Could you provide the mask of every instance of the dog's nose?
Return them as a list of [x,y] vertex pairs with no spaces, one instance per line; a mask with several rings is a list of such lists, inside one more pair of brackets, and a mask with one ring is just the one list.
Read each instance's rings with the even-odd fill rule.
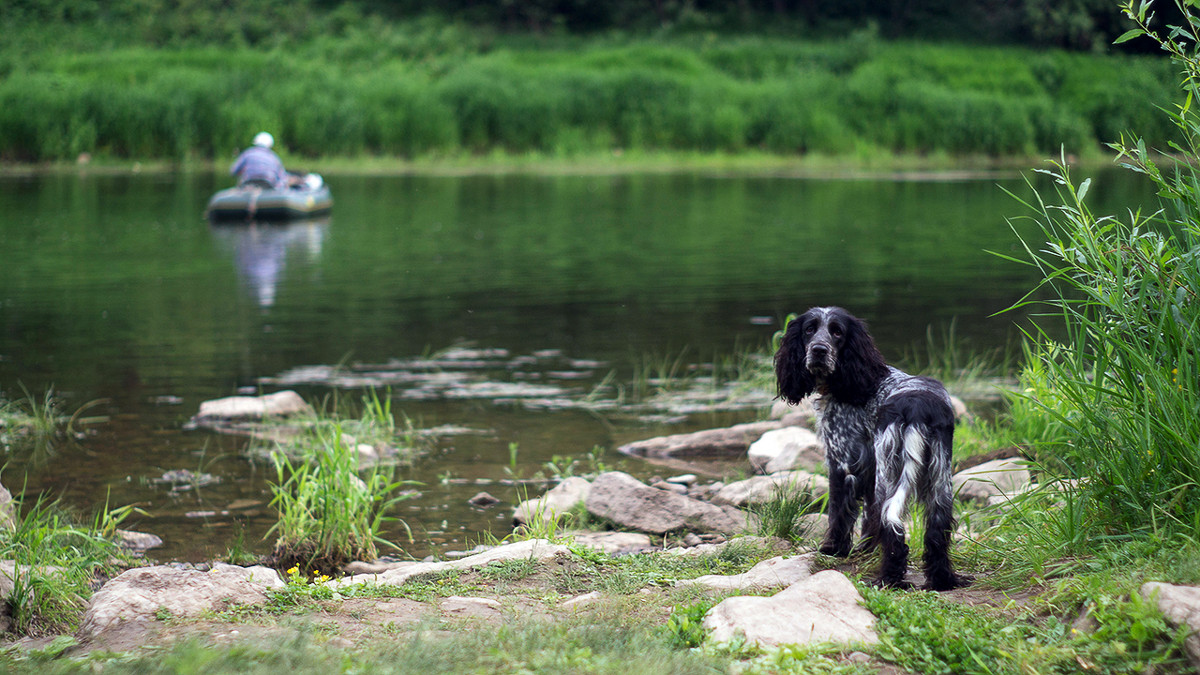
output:
[[811,346],[810,351],[810,355],[815,358],[823,358],[827,356],[829,351],[828,346],[821,344],[816,344]]

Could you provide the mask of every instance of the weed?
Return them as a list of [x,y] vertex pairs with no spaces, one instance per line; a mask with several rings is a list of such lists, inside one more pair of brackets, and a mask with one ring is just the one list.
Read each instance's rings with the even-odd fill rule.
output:
[[824,512],[827,494],[814,499],[808,487],[795,484],[777,484],[772,489],[772,497],[764,502],[753,505],[750,510],[759,519],[758,532],[761,536],[775,537],[792,541],[799,541],[808,537],[809,529],[805,522],[804,515]]
[[682,607],[676,606],[669,617],[665,630],[669,644],[675,648],[684,649],[699,647],[707,639],[708,632],[702,625],[704,617],[715,604],[711,601],[703,600]]
[[479,573],[481,577],[495,581],[515,581],[527,578],[533,575],[538,570],[538,562],[532,558],[525,558],[495,562],[480,569]]
[[306,605],[316,602],[340,599],[344,597],[325,583],[331,578],[316,569],[307,575],[301,571],[300,566],[294,566],[284,571],[285,583],[284,588],[268,590],[268,595],[272,603],[276,608],[285,609]]

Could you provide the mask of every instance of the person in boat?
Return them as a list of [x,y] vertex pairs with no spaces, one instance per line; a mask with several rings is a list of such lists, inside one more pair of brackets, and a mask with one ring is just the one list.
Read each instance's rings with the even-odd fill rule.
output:
[[263,131],[256,135],[251,146],[241,153],[231,166],[230,173],[237,176],[239,187],[285,188],[292,184],[292,177],[285,169],[282,161],[272,149],[274,139],[270,133]]

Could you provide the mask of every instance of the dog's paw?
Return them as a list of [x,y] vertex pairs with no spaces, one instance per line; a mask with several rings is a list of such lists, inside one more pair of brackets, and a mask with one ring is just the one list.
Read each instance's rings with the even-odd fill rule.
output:
[[955,574],[948,578],[938,579],[929,579],[923,587],[926,590],[941,592],[953,590],[953,589],[966,587],[972,584],[974,580],[974,576],[959,574]]
[[849,545],[840,545],[827,542],[821,545],[818,549],[819,552],[825,555],[842,558],[848,557],[850,555],[851,549]]
[[899,590],[911,590],[915,588],[914,584],[904,579],[888,579],[881,577],[873,581],[871,584],[874,588],[883,588]]
[[863,539],[853,548],[852,553],[853,556],[858,557],[866,556],[872,554],[879,545],[876,539]]

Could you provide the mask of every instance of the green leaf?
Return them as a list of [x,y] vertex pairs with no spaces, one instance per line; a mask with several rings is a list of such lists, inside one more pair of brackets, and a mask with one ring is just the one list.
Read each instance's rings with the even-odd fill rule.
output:
[[1139,37],[1145,34],[1145,31],[1141,29],[1131,29],[1117,38],[1113,44],[1120,44],[1128,41],[1134,38]]

